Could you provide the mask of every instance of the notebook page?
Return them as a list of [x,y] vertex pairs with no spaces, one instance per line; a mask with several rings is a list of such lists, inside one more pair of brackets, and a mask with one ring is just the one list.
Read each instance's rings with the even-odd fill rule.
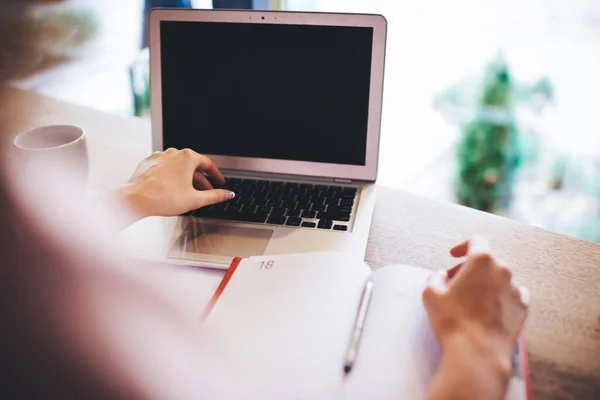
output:
[[[345,380],[342,390],[342,398],[349,400],[370,399],[388,400],[409,399],[425,399],[432,379],[441,355],[440,349],[431,331],[426,312],[421,299],[422,292],[431,272],[424,269],[403,265],[385,267],[373,274],[374,285],[372,302],[370,307],[357,361],[354,368]],[[517,376],[510,383],[507,399],[514,400],[527,399],[523,380]]]
[[363,288],[371,272],[363,262],[347,258],[339,254],[322,253],[288,256],[276,256],[243,260],[234,273],[204,324],[205,339],[210,341],[215,353],[229,375],[226,380],[232,383],[222,391],[231,399],[287,399],[302,400],[334,399],[338,393],[344,358]]

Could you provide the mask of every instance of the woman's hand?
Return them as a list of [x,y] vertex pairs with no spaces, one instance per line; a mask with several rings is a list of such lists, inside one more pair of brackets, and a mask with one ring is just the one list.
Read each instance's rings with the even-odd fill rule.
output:
[[211,159],[189,149],[179,150],[171,148],[163,152],[156,152],[141,161],[128,184],[119,189],[119,195],[140,218],[151,216],[177,216],[192,210],[233,199],[236,195],[231,191],[220,189],[214,189],[204,173],[217,185],[223,185],[226,181]]
[[511,270],[506,266],[500,264],[490,252],[486,239],[476,238],[452,248],[451,253],[454,257],[468,256],[466,260],[460,267],[451,280],[445,270],[432,275],[428,286],[423,293],[423,300],[428,312],[431,324],[439,342],[443,346],[456,335],[483,336],[495,339],[502,348],[511,354],[527,313],[527,299],[523,299],[522,290],[513,283]]
[[443,349],[443,357],[429,399],[455,398],[449,394],[465,399],[474,398],[499,399],[503,397],[510,377],[512,355],[516,347],[516,343],[527,314],[529,297],[526,289],[515,286],[510,269],[501,263],[491,254],[486,240],[476,238],[452,248],[451,253],[454,257],[468,256],[464,263],[452,270],[435,273],[431,278],[423,294],[423,301],[428,313],[432,329]]

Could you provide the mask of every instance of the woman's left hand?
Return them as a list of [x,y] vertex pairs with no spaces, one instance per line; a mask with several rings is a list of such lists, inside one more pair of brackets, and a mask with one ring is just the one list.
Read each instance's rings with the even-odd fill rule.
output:
[[204,173],[217,185],[223,185],[226,181],[211,159],[188,149],[179,150],[171,148],[163,152],[156,152],[141,161],[128,184],[118,189],[119,195],[139,218],[151,216],[176,216],[206,206],[219,203],[233,199],[236,195],[229,190],[215,189],[206,177]]

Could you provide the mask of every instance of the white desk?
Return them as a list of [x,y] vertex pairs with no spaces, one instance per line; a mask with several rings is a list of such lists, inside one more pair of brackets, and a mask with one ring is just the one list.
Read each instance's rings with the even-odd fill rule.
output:
[[[532,303],[526,331],[535,399],[556,398],[597,398],[600,391],[600,324],[600,246],[455,205],[437,202],[380,186],[365,260],[373,268],[391,264],[410,264],[436,270],[453,265],[447,250],[453,245],[475,234],[485,234],[503,259],[513,267],[516,279],[531,289]],[[115,116],[53,100],[31,93],[15,90],[11,100],[0,105],[19,103],[36,112],[32,119],[7,121],[13,134],[41,124],[68,123],[81,125],[88,131],[92,181],[104,186],[119,184],[127,179],[141,158],[150,153],[150,124],[143,120]],[[158,271],[154,276],[166,292],[172,294],[191,318],[197,318],[218,283],[222,273],[180,268]],[[0,139],[10,139],[10,134]]]

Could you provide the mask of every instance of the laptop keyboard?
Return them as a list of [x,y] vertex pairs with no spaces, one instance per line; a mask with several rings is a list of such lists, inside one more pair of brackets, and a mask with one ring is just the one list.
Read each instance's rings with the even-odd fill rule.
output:
[[350,187],[331,186],[260,180],[233,178],[226,178],[226,182],[222,188],[234,191],[237,195],[233,200],[199,209],[186,214],[196,217],[268,224],[341,231],[348,231],[347,223],[351,220],[353,208],[358,189]]

